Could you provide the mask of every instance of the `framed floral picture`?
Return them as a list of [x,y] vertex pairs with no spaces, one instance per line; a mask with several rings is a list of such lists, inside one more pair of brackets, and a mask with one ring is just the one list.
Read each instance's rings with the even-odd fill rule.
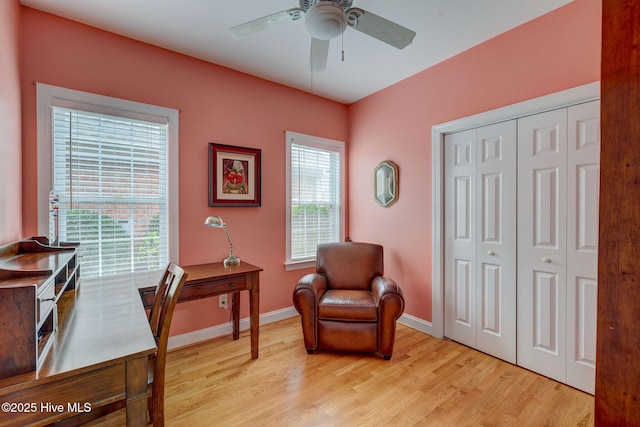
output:
[[209,143],[209,206],[214,207],[235,206],[252,207],[261,206],[261,149],[245,148],[213,143]]

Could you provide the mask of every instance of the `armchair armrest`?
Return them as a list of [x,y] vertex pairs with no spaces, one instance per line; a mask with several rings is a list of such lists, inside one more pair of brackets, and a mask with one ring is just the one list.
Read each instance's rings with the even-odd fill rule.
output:
[[404,296],[402,290],[393,279],[381,276],[378,276],[373,279],[371,290],[379,311],[381,323],[394,322],[401,316],[404,310]]
[[315,273],[311,273],[304,276],[299,280],[294,290],[294,294],[300,291],[304,291],[305,289],[313,293],[316,299],[318,299],[326,289],[327,282],[326,277],[320,274]]
[[394,280],[381,276],[376,276],[372,283],[372,293],[378,307],[378,312],[379,350],[387,361],[391,356],[395,338],[395,322],[401,316],[404,311],[404,297],[401,288],[396,284]]
[[319,274],[313,273],[303,276],[298,282],[293,293],[293,299],[294,305],[298,313],[302,315],[302,324],[304,335],[305,346],[308,352],[313,352],[318,346],[317,326],[318,322],[317,309],[319,299],[326,289],[327,283],[326,277]]
[[402,290],[396,283],[394,280],[383,276],[376,276],[372,282],[371,288],[374,298],[378,304],[386,295],[399,295],[401,299],[404,299]]

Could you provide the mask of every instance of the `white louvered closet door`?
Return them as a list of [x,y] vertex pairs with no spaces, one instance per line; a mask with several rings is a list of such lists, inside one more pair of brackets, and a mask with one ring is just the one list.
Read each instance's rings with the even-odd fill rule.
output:
[[509,121],[446,136],[445,141],[445,276],[445,336],[472,347],[515,364],[516,348],[516,216],[516,121]]

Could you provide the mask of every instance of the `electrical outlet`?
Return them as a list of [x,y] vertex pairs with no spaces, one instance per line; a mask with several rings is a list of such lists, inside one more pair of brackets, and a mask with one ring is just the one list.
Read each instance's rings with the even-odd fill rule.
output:
[[227,295],[225,294],[219,296],[219,307],[222,308],[226,309],[228,308],[227,299]]

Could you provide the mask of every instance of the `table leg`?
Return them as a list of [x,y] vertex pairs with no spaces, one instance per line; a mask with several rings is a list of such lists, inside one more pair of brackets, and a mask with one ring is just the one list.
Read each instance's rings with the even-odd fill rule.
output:
[[250,318],[251,340],[251,353],[252,359],[258,359],[259,337],[259,286],[252,286],[249,291],[250,295]]
[[239,318],[240,314],[240,292],[233,292],[232,295],[232,303],[233,335],[233,339],[238,340],[240,335],[239,326],[240,322]]
[[144,356],[129,360],[126,363],[126,418],[128,427],[147,426],[148,406],[147,375],[147,368],[148,358],[145,354]]

